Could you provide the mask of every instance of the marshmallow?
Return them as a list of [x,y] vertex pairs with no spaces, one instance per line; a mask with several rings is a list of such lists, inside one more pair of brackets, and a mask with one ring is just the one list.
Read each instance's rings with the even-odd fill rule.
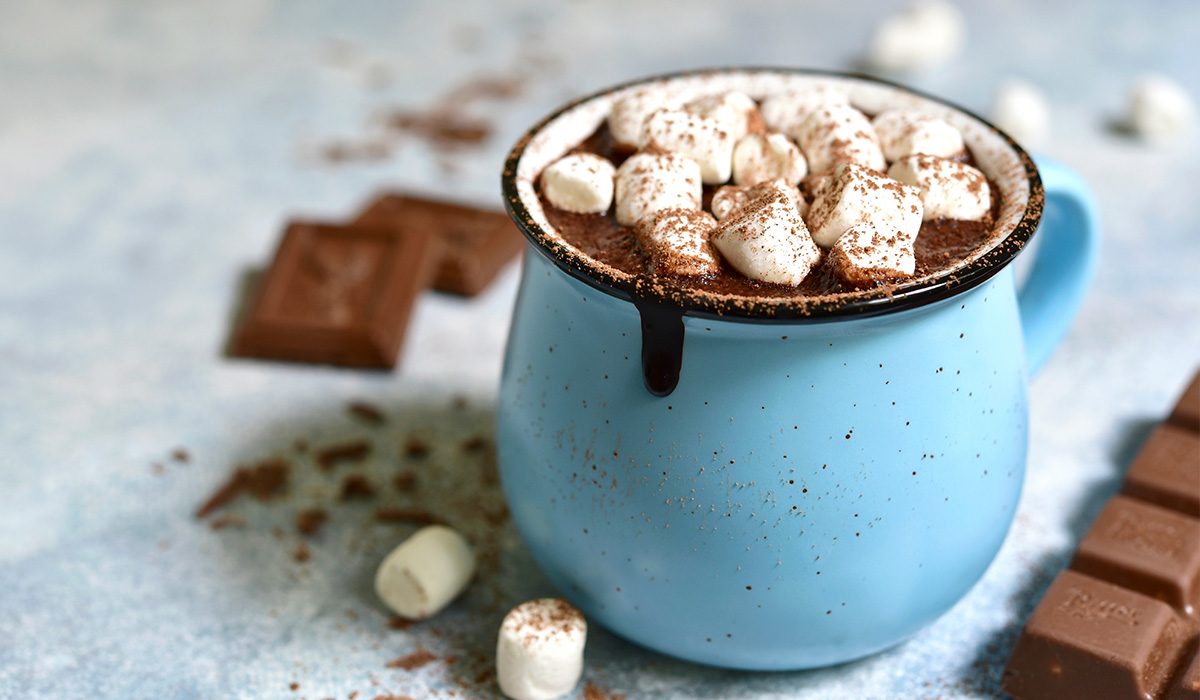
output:
[[378,595],[390,609],[401,616],[410,619],[426,619],[440,611],[462,592],[474,574],[475,560],[471,547],[455,529],[441,525],[430,525],[418,531],[393,550],[382,562],[375,576],[375,588]]
[[626,160],[617,171],[615,187],[616,218],[619,225],[632,226],[645,215],[662,209],[673,208],[700,209],[702,190],[700,167],[694,159],[680,154],[651,149],[637,153]]
[[711,214],[700,210],[686,209],[663,209],[643,217],[635,227],[635,234],[643,250],[647,254],[657,273],[690,276],[710,275],[720,271],[720,261],[708,238],[718,223]]
[[587,626],[582,614],[562,599],[537,599],[522,604],[511,610],[503,620],[498,637],[496,657],[496,670],[501,693],[514,700],[552,700],[567,694],[574,689],[582,675]]
[[890,178],[919,189],[925,220],[940,218],[967,220],[978,220],[988,215],[991,208],[990,188],[983,173],[975,168],[957,161],[925,155],[912,155],[899,160],[887,171]]
[[783,133],[793,139],[797,139],[800,126],[812,111],[823,106],[838,105],[849,105],[849,98],[846,92],[838,88],[824,85],[818,85],[799,92],[787,92],[773,93],[765,98],[760,109],[763,119],[769,129]]
[[876,29],[872,37],[867,56],[868,62],[877,68],[889,71],[904,72],[935,66],[944,62],[958,52],[964,44],[966,30],[964,18],[958,9],[944,0],[916,0],[899,12],[885,19]]
[[1023,143],[1035,143],[1044,138],[1049,130],[1050,114],[1047,100],[1040,90],[1031,84],[1020,80],[1008,80],[1001,86],[996,95],[991,114],[991,122],[1016,140]]
[[751,186],[741,186],[727,185],[716,190],[711,201],[711,210],[717,221],[721,221],[735,214],[752,201],[772,191],[782,191],[795,205],[802,218],[808,214],[808,205],[797,187],[782,179],[774,179]]
[[908,155],[919,153],[947,157],[963,153],[965,145],[960,132],[948,122],[922,113],[905,110],[889,110],[879,114],[871,121],[878,137],[885,157],[889,163]]
[[761,130],[762,126],[762,119],[755,101],[743,92],[727,92],[718,94],[704,96],[693,100],[684,105],[683,109],[690,113],[713,119],[721,123],[730,133],[732,138],[736,141],[751,132]]
[[839,237],[830,250],[830,264],[834,272],[841,280],[854,287],[869,287],[881,281],[910,277],[915,270],[914,237],[895,226],[893,222],[866,220],[858,223],[848,229]]
[[733,181],[738,185],[752,185],[778,178],[782,178],[793,184],[798,183],[807,173],[807,162],[797,146],[781,133],[762,134],[754,133],[745,136],[738,141],[733,151],[732,160]]
[[700,164],[702,183],[707,184],[720,184],[729,180],[732,172],[732,158],[735,141],[732,133],[720,121],[681,110],[660,109],[654,112],[646,119],[639,146],[644,147],[655,145],[664,150],[683,154],[696,160]]
[[811,207],[808,219],[814,242],[823,248],[829,249],[847,229],[863,221],[889,222],[902,232],[915,240],[922,221],[922,203],[917,189],[893,180],[859,165],[848,163],[839,167],[828,181],[822,185]]
[[608,210],[613,199],[615,168],[608,160],[594,154],[580,153],[565,156],[547,167],[541,175],[541,187],[544,195],[557,209],[577,213],[602,213]]
[[677,91],[667,89],[660,87],[647,87],[634,92],[627,96],[614,102],[607,119],[610,132],[617,145],[635,149],[638,145],[646,118],[654,111],[664,108],[679,108],[686,100],[686,96]]
[[812,171],[819,172],[847,162],[854,163],[875,170],[882,171],[886,169],[886,163],[878,138],[870,121],[863,113],[849,105],[830,105],[814,109],[799,127],[797,139]]
[[752,201],[735,214],[720,222],[716,231],[711,238],[713,244],[729,264],[747,277],[765,282],[794,286],[800,284],[819,260],[821,253],[810,237],[807,229],[795,206],[782,191],[771,191]]
[[1194,117],[1194,106],[1186,91],[1176,82],[1162,75],[1145,75],[1138,80],[1130,94],[1126,127],[1133,133],[1146,140],[1164,140],[1182,133],[1188,128]]

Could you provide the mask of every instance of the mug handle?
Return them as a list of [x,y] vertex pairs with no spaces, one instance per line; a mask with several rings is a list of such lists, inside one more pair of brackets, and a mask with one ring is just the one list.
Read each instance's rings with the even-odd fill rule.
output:
[[1041,240],[1028,276],[1018,292],[1018,301],[1030,375],[1036,373],[1053,352],[1078,312],[1096,269],[1100,242],[1099,211],[1091,190],[1077,173],[1048,158],[1035,158],[1045,191],[1045,205],[1040,225]]

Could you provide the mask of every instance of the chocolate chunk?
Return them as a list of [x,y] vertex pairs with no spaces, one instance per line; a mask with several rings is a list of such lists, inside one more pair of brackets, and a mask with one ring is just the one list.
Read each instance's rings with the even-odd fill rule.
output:
[[370,454],[372,447],[370,443],[364,440],[357,440],[326,447],[319,450],[316,454],[316,460],[320,468],[324,471],[328,471],[341,462],[360,462]]
[[486,210],[452,203],[407,195],[388,194],[374,201],[355,221],[356,226],[382,227],[402,233],[415,232],[438,240],[442,245],[434,286],[438,290],[466,296],[473,296],[483,290],[524,246],[524,238],[506,213],[500,211]]
[[1115,496],[1105,508],[1081,543],[1070,568],[1103,580],[1163,601],[1187,615],[1192,615],[1200,603],[1200,520],[1123,496]]
[[414,300],[431,279],[436,243],[419,227],[400,232],[388,228],[350,227],[311,223],[290,224],[247,312],[239,324],[230,351],[235,356],[389,369],[394,367]]
[[1187,625],[1167,604],[1073,571],[1065,571],[1056,579],[1026,625],[1004,675],[1003,690],[1019,700],[1095,700],[1099,698],[1160,698],[1189,642]]
[[1171,413],[1169,423],[1195,431],[1200,432],[1200,373],[1197,373]]
[[1145,444],[1126,476],[1123,493],[1195,517],[1200,517],[1200,434],[1171,425],[1164,425],[1155,430]]

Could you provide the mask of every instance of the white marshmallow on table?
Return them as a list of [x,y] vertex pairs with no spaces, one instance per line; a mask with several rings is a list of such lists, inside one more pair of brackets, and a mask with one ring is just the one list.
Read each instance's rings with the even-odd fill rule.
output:
[[813,241],[793,202],[782,191],[771,191],[752,201],[735,214],[721,221],[711,238],[713,245],[730,265],[748,278],[783,285],[799,285],[819,260],[821,253]]
[[643,148],[653,145],[665,150],[683,154],[696,160],[700,166],[703,184],[720,184],[729,180],[732,172],[732,160],[735,141],[732,134],[720,121],[681,110],[659,109],[647,117],[639,144]]
[[915,0],[897,13],[885,19],[876,29],[871,39],[867,55],[868,62],[877,68],[889,71],[904,72],[930,67],[943,63],[957,53],[963,47],[966,31],[966,24],[961,12],[946,0]]
[[797,139],[800,126],[812,111],[820,107],[832,105],[850,105],[847,93],[839,88],[825,85],[816,85],[801,91],[788,91],[769,94],[763,101],[760,110],[766,126],[771,130],[782,133],[793,139]]
[[664,209],[645,216],[635,225],[635,234],[639,243],[658,273],[688,276],[714,275],[720,268],[719,258],[709,239],[711,232],[715,229],[717,222],[712,215],[701,210],[683,209]]
[[846,230],[863,221],[889,222],[901,231],[915,240],[921,226],[923,207],[917,188],[889,179],[881,174],[855,164],[842,164],[823,186],[811,206],[807,219],[813,240],[822,248],[830,249]]
[[687,101],[687,95],[675,90],[659,87],[647,87],[636,91],[614,102],[607,119],[609,129],[616,143],[627,148],[634,148],[638,146],[646,118],[654,111],[664,108],[678,108]]
[[616,168],[606,159],[595,154],[581,153],[568,155],[547,166],[541,176],[541,190],[553,206],[562,210],[577,213],[602,213],[608,211],[613,198]]
[[402,617],[410,619],[426,619],[440,611],[462,592],[475,573],[475,558],[471,547],[458,531],[443,525],[430,525],[416,532],[386,556],[378,568],[375,579],[375,591],[388,607]]
[[1145,75],[1137,80],[1130,95],[1125,126],[1134,134],[1148,140],[1164,140],[1186,131],[1193,120],[1195,109],[1191,99],[1183,87],[1171,79],[1161,75]]
[[853,163],[882,172],[887,166],[878,138],[870,121],[863,113],[849,105],[827,105],[813,110],[799,127],[797,141],[806,158],[809,169],[814,172],[819,172],[847,162]]
[[1021,143],[1036,143],[1048,134],[1050,122],[1050,112],[1047,99],[1037,87],[1023,80],[1011,79],[1004,82],[996,93],[990,117],[993,124]]
[[794,204],[801,217],[807,216],[808,205],[797,187],[783,179],[775,179],[749,186],[727,185],[715,190],[710,204],[712,212],[718,222],[735,214],[752,201],[772,191],[783,192]]
[[965,146],[961,133],[952,124],[927,114],[909,110],[889,110],[876,115],[872,122],[887,161],[892,162],[902,157],[918,153],[948,157],[964,152]]
[[700,166],[694,159],[684,155],[653,149],[633,154],[617,169],[615,186],[616,218],[619,225],[633,227],[643,216],[662,209],[673,208],[700,209],[702,194]]
[[807,162],[797,146],[782,133],[759,134],[753,133],[742,137],[734,146],[732,164],[732,175],[734,183],[738,185],[752,185],[769,180],[781,178],[793,184],[797,183],[808,173]]
[[496,671],[501,692],[514,700],[552,700],[568,693],[576,686],[582,675],[587,626],[583,615],[565,601],[558,599],[537,599],[519,605],[506,615],[500,628],[496,656]]
[[957,161],[925,155],[913,155],[901,159],[892,165],[888,172],[888,177],[918,189],[923,208],[923,218],[927,220],[941,218],[968,220],[978,220],[988,215],[991,208],[990,188],[984,174],[976,168]]
[[735,141],[762,126],[762,119],[755,101],[744,93],[731,91],[728,92],[704,96],[694,99],[683,106],[684,110],[697,115],[713,119],[723,124]]
[[878,282],[909,277],[915,272],[914,238],[891,222],[869,220],[858,223],[848,229],[839,237],[830,250],[830,264],[835,274],[843,281],[855,287],[868,287]]

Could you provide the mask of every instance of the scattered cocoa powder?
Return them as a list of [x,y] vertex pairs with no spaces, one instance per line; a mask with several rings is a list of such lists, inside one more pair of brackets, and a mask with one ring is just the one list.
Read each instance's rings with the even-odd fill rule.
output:
[[354,499],[368,499],[373,498],[376,494],[376,489],[367,478],[361,475],[354,474],[346,476],[343,480],[339,494],[339,500],[344,501]]
[[191,458],[190,454],[186,449],[180,448],[176,448],[170,453],[173,460],[180,463],[189,463]]
[[369,424],[376,425],[380,425],[386,422],[385,414],[377,407],[369,403],[361,401],[355,401],[347,404],[347,411],[353,416]]
[[426,509],[419,508],[380,507],[375,510],[373,515],[376,520],[387,522],[410,522],[430,524],[441,522],[442,521]]
[[430,449],[428,444],[423,440],[414,437],[407,440],[404,447],[404,452],[405,456],[416,458],[422,458],[428,455]]
[[247,524],[243,517],[236,515],[223,515],[210,521],[209,525],[211,529],[215,531],[224,529],[230,527],[243,527]]
[[297,544],[297,545],[293,552],[293,557],[295,561],[301,563],[309,561],[311,558],[311,551],[307,545],[307,544],[302,541]]
[[313,508],[300,511],[296,517],[296,526],[298,531],[302,534],[308,536],[312,536],[317,534],[328,518],[328,512],[321,508]]
[[394,630],[403,630],[407,629],[413,625],[414,621],[397,616],[392,616],[388,619],[387,624],[388,628]]
[[405,471],[397,474],[394,478],[394,485],[398,491],[407,493],[415,490],[417,485],[418,478],[416,473],[412,471]]

